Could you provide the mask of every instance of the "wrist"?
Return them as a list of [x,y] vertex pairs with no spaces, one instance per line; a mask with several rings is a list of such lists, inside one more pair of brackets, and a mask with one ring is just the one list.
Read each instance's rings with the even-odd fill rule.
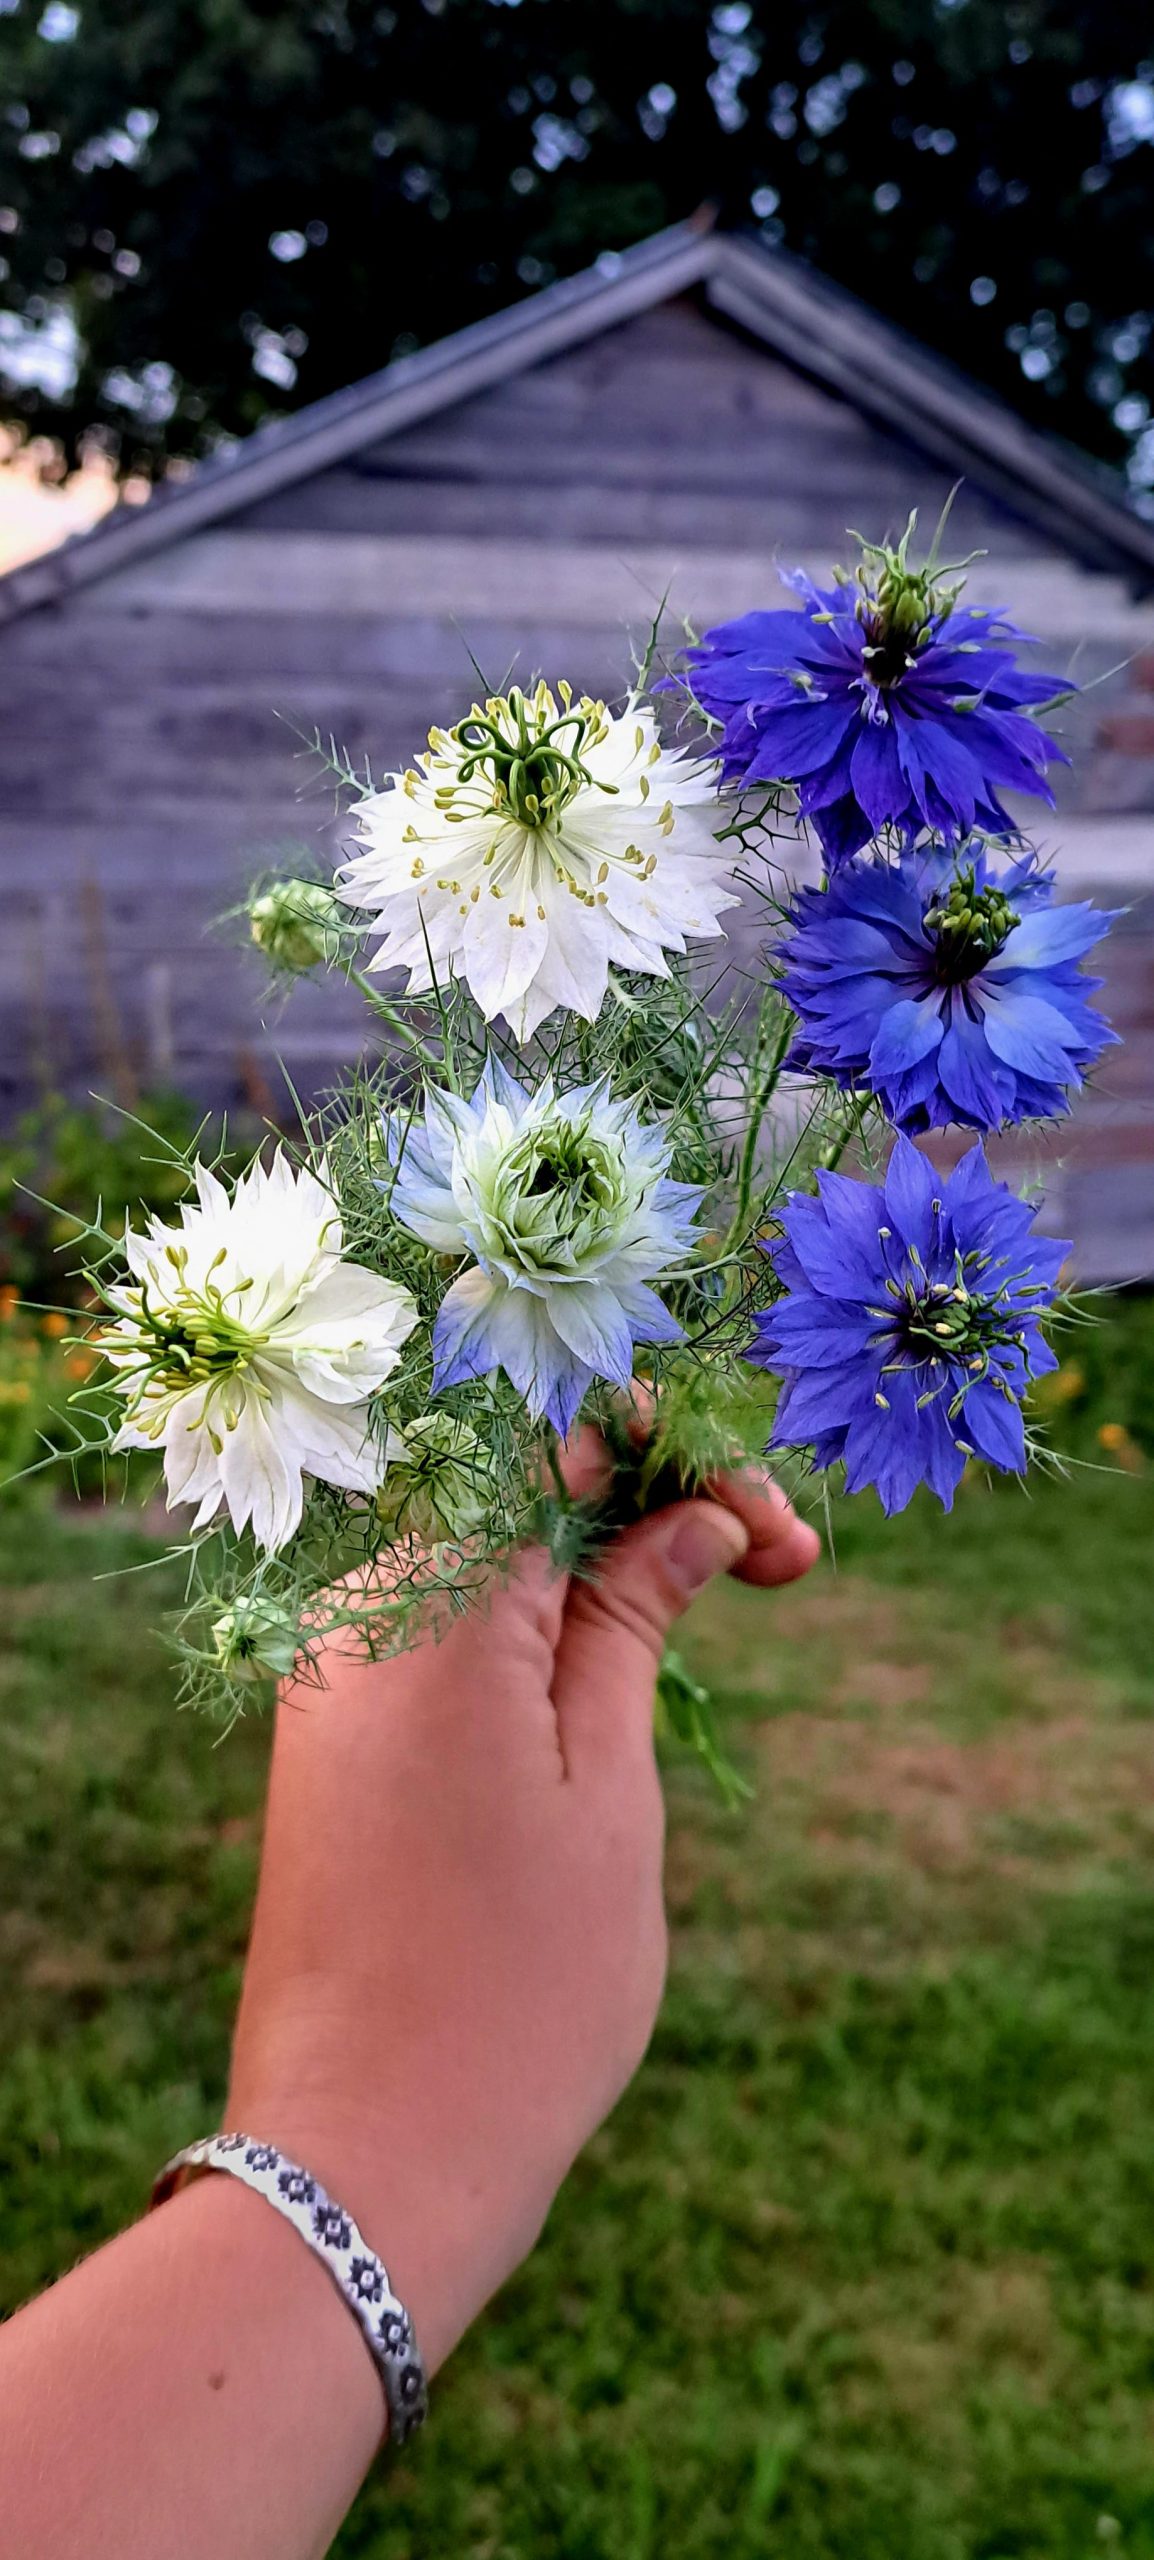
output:
[[370,2248],[384,2261],[396,2291],[408,2310],[427,2373],[435,2371],[535,2238],[539,2222],[521,2238],[511,2235],[509,2199],[483,2181],[449,2171],[402,2119],[392,2125],[323,2094],[245,2086],[231,2097],[224,2124],[272,2145],[305,2168],[352,2214]]
[[341,2413],[342,2426],[358,2445],[363,2468],[373,2457],[383,2434],[381,2386],[365,2344],[322,2267],[286,2222],[260,2197],[227,2176],[212,2173],[178,2189],[162,2208],[175,2254],[196,2270],[185,2278],[185,2295],[215,2293],[225,2281],[234,2301],[258,2305],[272,2352],[281,2351],[296,2369],[305,2364],[317,2404]]

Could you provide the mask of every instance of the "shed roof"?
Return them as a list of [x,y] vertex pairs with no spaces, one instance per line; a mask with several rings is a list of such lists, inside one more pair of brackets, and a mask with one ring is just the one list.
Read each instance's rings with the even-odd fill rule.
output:
[[708,306],[792,366],[1006,504],[1086,565],[1123,576],[1141,593],[1154,588],[1154,525],[1135,514],[1108,470],[1021,420],[1009,407],[802,261],[753,237],[716,231],[707,212],[551,286],[285,418],[277,419],[205,462],[180,484],[163,486],[141,507],[120,507],[96,528],[0,579],[0,621],[53,602],[322,471],[367,447],[695,286]]

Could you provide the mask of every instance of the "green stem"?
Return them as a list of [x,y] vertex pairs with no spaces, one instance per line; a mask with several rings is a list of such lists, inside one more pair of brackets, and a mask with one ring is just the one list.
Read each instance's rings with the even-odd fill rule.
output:
[[748,1217],[758,1145],[765,1112],[778,1082],[793,1029],[792,1017],[786,1014],[777,1036],[768,1066],[754,1088],[747,1129],[740,1162],[735,1210],[723,1243],[723,1257],[729,1254],[742,1237]]
[[555,1488],[559,1501],[564,1509],[570,1509],[572,1498],[560,1463],[559,1444],[557,1435],[551,1428],[546,1437],[546,1453]]
[[860,1108],[855,1107],[837,1138],[831,1139],[821,1151],[819,1159],[820,1170],[835,1171],[851,1141],[860,1132],[861,1120]]
[[359,991],[375,1015],[397,1034],[421,1063],[436,1072],[440,1071],[442,1062],[434,1050],[429,1048],[398,1008],[375,987],[371,979],[357,967],[349,965],[345,972],[349,983]]

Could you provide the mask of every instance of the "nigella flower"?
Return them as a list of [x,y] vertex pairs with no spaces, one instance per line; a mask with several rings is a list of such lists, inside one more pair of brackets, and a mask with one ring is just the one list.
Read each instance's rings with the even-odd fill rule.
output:
[[794,1194],[783,1213],[784,1239],[768,1247],[784,1294],[759,1317],[751,1359],[784,1379],[771,1446],[811,1446],[819,1468],[844,1459],[850,1492],[875,1484],[887,1514],[903,1509],[920,1483],[928,1483],[948,1510],[968,1456],[974,1455],[1007,1472],[1021,1472],[1027,1460],[1021,1402],[1030,1380],[1057,1366],[1039,1322],[1054,1300],[1058,1270],[1069,1247],[1037,1235],[1032,1211],[991,1175],[980,1143],[971,1149],[948,1178],[939,1174],[906,1137],[897,1138],[882,1188],[820,1172],[818,1198]]
[[427,1092],[424,1127],[389,1125],[390,1152],[397,1167],[390,1201],[395,1217],[439,1253],[471,1258],[442,1301],[433,1332],[436,1389],[503,1368],[537,1419],[544,1415],[565,1435],[594,1377],[628,1386],[635,1343],[679,1340],[681,1329],[649,1283],[682,1261],[696,1239],[692,1223],[700,1190],[667,1178],[670,1147],[663,1131],[609,1092],[607,1081],[556,1094],[550,1077],[528,1092],[491,1060],[470,1101],[446,1092]]
[[592,1021],[604,1000],[610,963],[649,974],[668,975],[665,952],[684,952],[687,936],[714,937],[720,914],[737,901],[729,883],[735,863],[714,838],[716,766],[661,746],[651,710],[630,702],[619,718],[561,684],[558,701],[543,683],[531,697],[515,690],[477,706],[449,732],[434,730],[416,769],[389,777],[383,790],[361,800],[354,813],[364,842],[337,877],[343,898],[377,918],[384,936],[371,964],[376,971],[407,967],[409,992],[425,991],[451,974],[466,981],[487,1021],[502,1015],[522,1044],[559,1005]]
[[1072,690],[1069,680],[1020,668],[1013,649],[1024,636],[1001,612],[959,604],[960,585],[945,585],[933,557],[917,572],[907,564],[913,516],[897,549],[866,544],[854,579],[835,571],[836,585],[821,590],[800,570],[783,576],[801,599],[802,611],[752,612],[713,629],[687,654],[692,692],[703,709],[722,724],[721,756],[726,779],[791,785],[831,864],[850,856],[888,828],[905,843],[927,828],[952,845],[977,828],[1003,837],[1016,832],[997,794],[1007,788],[1054,802],[1045,769],[1050,760],[1069,761],[1033,716],[1037,708]]
[[238,1534],[250,1520],[258,1545],[275,1551],[293,1534],[302,1516],[304,1475],[350,1490],[371,1494],[384,1475],[384,1452],[371,1426],[368,1400],[391,1373],[418,1313],[409,1292],[363,1267],[343,1261],[340,1214],[323,1182],[305,1168],[295,1172],[278,1150],[267,1172],[257,1161],[231,1194],[203,1165],[197,1168],[197,1204],[183,1207],[176,1227],[153,1219],[145,1233],[125,1235],[130,1279],[107,1293],[113,1320],[100,1339],[128,1412],[113,1447],[163,1449],[169,1504],[197,1504],[194,1528],[204,1527],[224,1506]]
[[801,1023],[789,1063],[830,1077],[845,1090],[873,1091],[896,1126],[916,1132],[953,1122],[985,1130],[1032,1117],[1053,1117],[1068,1109],[1067,1094],[1115,1035],[1087,1000],[1102,981],[1085,975],[1080,963],[1114,918],[1085,904],[1054,905],[1052,876],[1024,857],[1001,868],[977,844],[958,857],[930,848],[895,865],[859,857],[837,868],[823,890],[802,889],[794,901],[792,930],[781,946],[783,992]]

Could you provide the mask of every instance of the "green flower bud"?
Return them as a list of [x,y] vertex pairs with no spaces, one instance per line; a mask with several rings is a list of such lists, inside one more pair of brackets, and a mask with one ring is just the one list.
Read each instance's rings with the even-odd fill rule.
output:
[[436,1411],[421,1415],[388,1438],[389,1469],[375,1500],[379,1517],[392,1535],[416,1538],[426,1544],[460,1544],[483,1528],[495,1491],[491,1460],[477,1434],[459,1416]]
[[283,1678],[293,1671],[299,1643],[299,1626],[278,1604],[259,1595],[241,1596],[215,1620],[211,1631],[214,1653],[219,1664],[233,1680],[256,1683],[270,1673]]
[[339,955],[341,930],[347,922],[347,911],[332,889],[317,880],[285,879],[273,883],[253,898],[248,909],[252,939],[275,968],[294,974],[305,973],[319,963],[331,963]]

